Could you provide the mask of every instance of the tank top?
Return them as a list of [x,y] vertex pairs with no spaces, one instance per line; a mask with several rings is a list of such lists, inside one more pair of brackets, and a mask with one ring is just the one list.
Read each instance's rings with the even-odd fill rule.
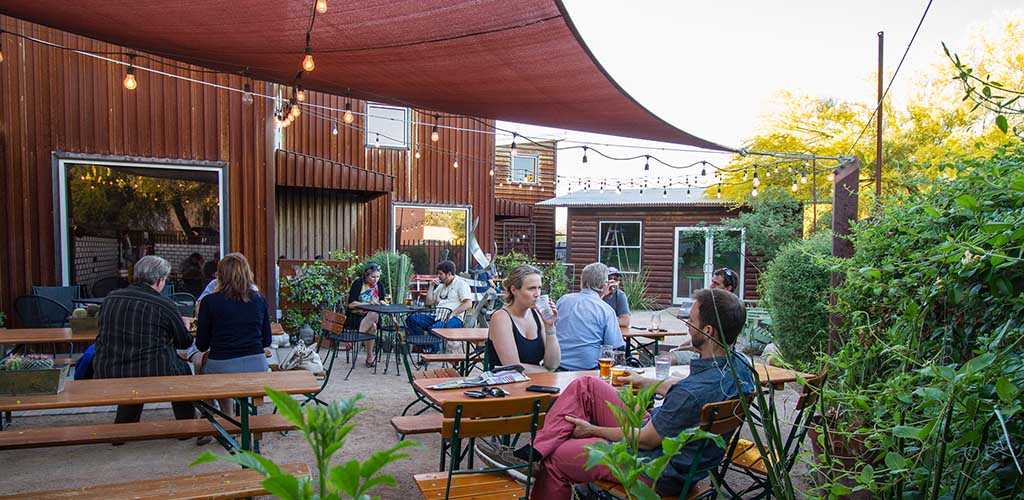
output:
[[[508,309],[501,309],[509,315],[509,317],[512,322],[512,331],[520,361],[522,363],[538,365],[544,360],[545,348],[543,340],[540,335],[541,329],[541,320],[539,314],[535,311],[531,309],[532,316],[537,326],[538,336],[532,340],[524,337],[519,330]],[[503,364],[498,356],[492,342],[488,344],[488,355],[492,365],[499,366]]]

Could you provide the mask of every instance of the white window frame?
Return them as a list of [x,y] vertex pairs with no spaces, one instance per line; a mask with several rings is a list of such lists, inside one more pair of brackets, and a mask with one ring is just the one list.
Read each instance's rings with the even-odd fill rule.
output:
[[70,231],[68,227],[69,208],[67,204],[68,196],[67,169],[69,165],[96,165],[101,166],[143,168],[166,170],[192,170],[216,172],[218,181],[220,240],[219,245],[220,255],[226,255],[226,250],[229,246],[228,238],[230,234],[229,219],[229,196],[228,173],[226,166],[209,166],[157,159],[152,163],[132,161],[121,161],[101,159],[93,159],[86,155],[68,154],[68,157],[55,157],[54,184],[57,197],[55,218],[58,224],[55,230],[60,249],[56,257],[58,278],[63,286],[71,286],[70,276],[72,264],[70,260]]
[[[366,125],[364,128],[364,143],[366,148],[377,148],[376,136],[378,132],[371,130],[371,119],[384,120],[390,120],[390,118],[374,115],[374,109],[401,110],[404,114],[404,120],[402,144],[388,143],[381,143],[379,149],[390,149],[409,150],[411,142],[411,109],[404,107],[387,105],[378,103],[366,102]],[[391,141],[398,138],[382,137],[382,140]]]
[[[724,228],[720,226],[711,227],[703,226],[681,226],[674,228],[673,237],[673,266],[672,277],[673,287],[672,300],[674,305],[687,305],[692,304],[692,297],[679,297],[679,282],[678,278],[679,266],[679,236],[681,232],[703,232],[705,237],[705,262],[703,266],[704,276],[704,288],[709,288],[714,270],[714,230]],[[728,229],[739,231],[741,235],[740,258],[740,264],[738,272],[737,296],[744,300],[745,287],[746,245],[744,228]]]
[[[510,156],[509,173],[508,183],[512,184],[531,185],[538,185],[541,183],[540,178],[540,166],[539,155],[521,154],[517,153]],[[533,169],[533,176],[534,180],[531,182],[514,180],[515,170],[515,158],[528,158],[533,159],[534,164]]]
[[[466,210],[466,233],[464,245],[465,249],[464,267],[467,271],[470,267],[470,239],[474,237],[472,233],[473,228],[471,227],[473,214],[473,209],[471,205],[447,205],[423,203],[424,204],[408,203],[393,203],[391,212],[390,245],[390,250],[397,253],[397,242],[395,238],[397,221],[397,210],[401,208],[446,210]],[[433,266],[438,263],[432,263]]]
[[[638,272],[629,272],[618,269],[623,276],[629,275],[630,276],[638,275],[643,269],[643,221],[639,220],[629,220],[625,221],[609,220],[600,220],[597,236],[598,241],[597,256],[598,261],[603,263],[607,266],[608,264],[601,261],[602,252],[603,248],[619,248],[630,249],[635,248],[639,250]],[[640,240],[638,245],[608,246],[602,244],[603,224],[639,224],[639,234]]]

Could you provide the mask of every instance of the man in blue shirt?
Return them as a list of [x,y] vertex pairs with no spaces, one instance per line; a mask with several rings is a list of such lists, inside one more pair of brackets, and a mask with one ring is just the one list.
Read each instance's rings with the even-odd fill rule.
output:
[[[658,386],[657,392],[665,397],[662,406],[651,411],[638,435],[641,456],[656,457],[662,455],[662,439],[677,436],[681,431],[699,426],[701,408],[706,404],[737,398],[739,394],[754,392],[753,379],[747,360],[733,351],[732,346],[745,323],[745,310],[741,301],[734,295],[723,290],[702,289],[695,293],[690,315],[689,332],[701,357],[691,363],[689,376],[683,379],[669,378]],[[541,462],[532,498],[561,500],[570,498],[572,484],[591,482],[597,480],[617,481],[606,466],[597,466],[587,471],[584,466],[588,457],[585,447],[600,440],[617,441],[623,439],[623,433],[606,402],[621,403],[614,387],[594,377],[585,377],[570,384],[548,412],[545,423],[532,443],[516,451],[516,456],[525,459],[532,452]],[[692,462],[698,461],[699,479],[722,460],[725,450],[709,443],[699,457],[696,450],[703,444],[698,441],[685,447],[672,459],[654,488],[662,496],[680,496]],[[625,383],[641,387],[653,385],[660,381],[633,374],[619,379]],[[738,391],[729,365],[730,357],[742,387]]]
[[561,370],[572,371],[597,369],[602,345],[609,345],[615,348],[625,347],[625,343],[614,312],[601,298],[611,286],[608,280],[608,268],[602,263],[591,263],[584,268],[581,275],[581,292],[568,294],[560,298],[556,305],[559,314],[556,323],[557,336],[561,349]]

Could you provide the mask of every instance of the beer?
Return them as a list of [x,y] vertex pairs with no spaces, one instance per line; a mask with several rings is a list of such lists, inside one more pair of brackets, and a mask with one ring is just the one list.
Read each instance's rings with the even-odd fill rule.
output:
[[627,371],[626,367],[620,365],[616,365],[610,369],[611,377],[611,382],[613,386],[620,386],[623,384],[619,379],[620,376],[625,375]]
[[411,306],[412,304],[412,298],[413,297],[409,296],[405,299],[405,305],[407,306]]
[[599,371],[599,375],[601,379],[606,381],[610,379],[611,375],[611,370],[613,363],[613,358],[609,357],[602,357],[598,359]]

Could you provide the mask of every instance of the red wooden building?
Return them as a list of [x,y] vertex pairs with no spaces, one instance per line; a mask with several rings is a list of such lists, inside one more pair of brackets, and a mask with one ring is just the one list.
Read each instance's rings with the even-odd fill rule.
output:
[[557,175],[557,141],[531,142],[517,144],[515,155],[511,150],[511,144],[497,145],[495,156],[495,191],[496,199],[494,236],[495,246],[499,255],[514,251],[531,255],[542,261],[554,261],[555,231],[555,207],[536,206],[536,203],[555,197],[555,182]]

